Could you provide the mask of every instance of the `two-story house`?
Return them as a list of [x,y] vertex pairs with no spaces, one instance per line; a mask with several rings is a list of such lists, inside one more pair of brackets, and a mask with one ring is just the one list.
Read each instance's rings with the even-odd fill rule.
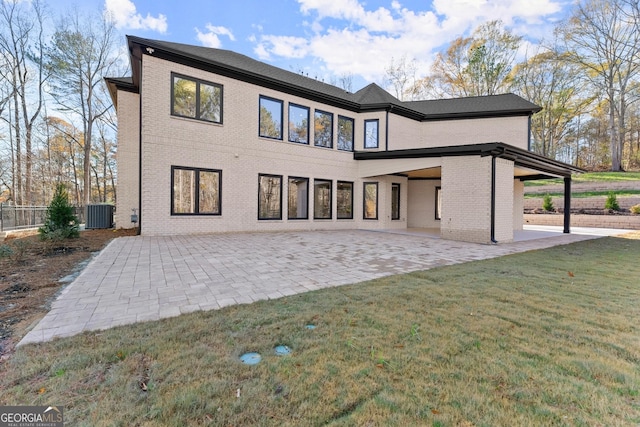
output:
[[[540,108],[514,94],[445,100],[401,102],[374,83],[354,93],[229,51],[153,40],[129,36],[128,40],[132,77],[106,79],[118,116],[118,174],[116,226],[123,229],[138,226],[142,235],[161,235],[226,232],[310,230],[438,228],[443,238],[483,243],[513,241],[514,230],[522,229],[524,180],[557,177],[565,178],[565,200],[569,201],[571,173],[580,169],[529,152],[530,116]],[[569,215],[567,210],[564,232],[569,232]],[[139,222],[130,222],[135,209]]]

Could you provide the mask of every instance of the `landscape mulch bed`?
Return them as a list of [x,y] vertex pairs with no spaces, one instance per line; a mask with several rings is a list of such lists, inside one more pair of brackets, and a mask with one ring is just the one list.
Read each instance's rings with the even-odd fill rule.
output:
[[59,280],[70,275],[94,255],[104,248],[111,239],[122,236],[135,235],[135,229],[127,230],[98,229],[81,231],[80,237],[53,242],[45,242],[40,240],[37,234],[20,237],[7,236],[0,244],[6,252],[0,259],[0,363],[10,357],[16,345],[34,323],[40,320],[48,311],[52,302],[63,287],[68,285],[69,281]]

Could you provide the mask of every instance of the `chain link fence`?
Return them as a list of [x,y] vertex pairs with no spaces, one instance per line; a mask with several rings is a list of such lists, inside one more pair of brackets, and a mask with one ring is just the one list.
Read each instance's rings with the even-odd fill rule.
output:
[[[44,223],[48,206],[17,206],[0,203],[0,232],[14,230],[41,227]],[[80,207],[74,207],[74,213],[78,218],[80,223],[84,223],[84,208]]]

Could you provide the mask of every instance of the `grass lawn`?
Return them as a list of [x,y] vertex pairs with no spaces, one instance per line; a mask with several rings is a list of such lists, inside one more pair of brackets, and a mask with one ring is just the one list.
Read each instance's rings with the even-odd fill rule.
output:
[[[590,172],[592,173],[577,174],[572,176],[572,182],[576,183],[583,182],[610,182],[633,181],[640,180],[640,172]],[[525,186],[539,186],[553,184],[563,184],[563,179],[550,179],[548,180],[525,181]]]
[[[218,426],[354,426],[422,426],[637,425],[640,421],[640,232],[633,238],[605,238],[544,250],[391,277],[279,299],[130,326],[22,347],[4,364],[0,379],[0,402],[6,404],[64,405],[66,421],[71,425]],[[263,360],[255,366],[242,365],[238,357],[246,351],[260,352]],[[273,353],[276,345],[288,345],[293,354],[279,357]]]

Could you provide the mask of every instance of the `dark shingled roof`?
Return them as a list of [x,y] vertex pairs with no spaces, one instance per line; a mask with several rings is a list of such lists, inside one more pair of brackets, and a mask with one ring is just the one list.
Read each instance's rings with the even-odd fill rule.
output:
[[499,95],[446,99],[405,102],[405,106],[421,113],[428,117],[432,117],[442,115],[466,115],[480,112],[491,113],[517,112],[528,113],[540,111],[540,107],[514,94],[503,94]]
[[148,54],[280,91],[357,112],[387,110],[417,120],[435,120],[503,116],[519,116],[533,114],[541,109],[537,106],[514,94],[439,100],[402,102],[373,82],[355,93],[348,92],[341,88],[261,62],[233,51],[127,36],[132,63],[133,74],[132,78],[110,78],[106,79],[113,97],[114,87],[130,90],[138,85],[140,70],[136,60],[144,54]]

